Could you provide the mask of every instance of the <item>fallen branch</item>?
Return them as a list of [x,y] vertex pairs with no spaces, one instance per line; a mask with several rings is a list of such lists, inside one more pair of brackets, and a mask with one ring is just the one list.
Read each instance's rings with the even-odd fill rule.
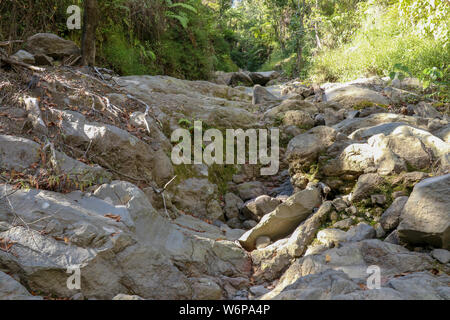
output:
[[0,42],[0,46],[7,46],[14,43],[22,43],[25,41],[21,40],[8,40],[10,41],[6,41]]
[[0,59],[8,64],[12,65],[16,65],[29,69],[33,71],[41,72],[46,71],[44,70],[46,69],[34,66],[33,66],[29,64],[15,60],[4,56],[0,56]]
[[[128,93],[127,96],[128,98],[138,102],[139,103],[143,104],[146,108],[144,115],[150,115],[149,110],[150,112],[150,108],[149,105],[140,99],[137,98]],[[160,120],[155,117],[157,116],[152,115],[152,116],[155,120],[160,126],[161,129],[163,126]],[[147,121],[145,121],[147,123],[147,127],[148,125]],[[151,131],[148,128],[149,132]]]
[[176,179],[177,175],[175,175],[170,181],[165,184],[163,188],[159,190],[154,187],[152,187],[155,193],[157,194],[161,194],[163,200],[163,204],[164,206],[165,212],[169,220],[172,220],[167,210],[166,203],[165,199],[164,192],[171,183]]
[[149,124],[147,120],[147,116],[149,115],[149,108],[148,105],[144,114],[144,120],[146,127],[147,130],[149,134],[151,133]]

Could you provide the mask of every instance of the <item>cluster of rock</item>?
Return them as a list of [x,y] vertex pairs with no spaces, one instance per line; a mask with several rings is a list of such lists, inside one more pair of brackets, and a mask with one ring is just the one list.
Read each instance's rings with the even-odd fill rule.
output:
[[71,57],[75,58],[81,55],[81,52],[77,45],[71,41],[63,39],[51,33],[39,33],[30,37],[25,41],[24,48],[18,51],[10,57],[22,62],[33,65],[42,66],[49,66],[53,65],[54,61],[62,60],[65,58]]
[[221,71],[218,71],[214,74],[213,81],[218,84],[232,86],[244,86],[248,87],[256,85],[266,86],[268,84],[272,81],[280,77],[280,73],[276,71],[258,72],[250,72],[246,71],[230,72],[226,73]]
[[[106,93],[103,99],[79,95],[63,82],[41,85],[60,102],[41,110],[38,97],[28,97],[20,107],[1,107],[0,114],[21,114],[30,128],[31,135],[8,132],[0,133],[0,173],[30,174],[48,158],[59,173],[90,187],[66,193],[30,188],[21,188],[7,179],[0,184],[0,299],[40,299],[47,297],[84,299],[450,299],[449,280],[450,262],[450,128],[448,115],[413,91],[415,82],[409,79],[399,83],[377,78],[363,79],[344,84],[327,84],[319,88],[294,81],[281,85],[269,85],[276,73],[237,73],[220,75],[222,83],[180,80],[165,76],[135,76],[114,78],[121,90]],[[172,146],[169,139],[172,131],[193,120],[201,120],[213,128],[280,128],[282,141],[281,173],[272,177],[261,176],[256,165],[216,166],[173,166],[169,157]],[[74,109],[90,106],[97,111],[113,107],[129,114],[128,124],[147,133],[142,137],[118,126],[97,121]],[[56,59],[77,53],[72,43],[55,41],[47,48],[42,34],[29,38],[26,45],[34,56],[43,55]],[[368,268],[375,265],[381,270],[381,289],[367,289]],[[80,267],[81,288],[74,291],[67,286],[68,268]],[[89,165],[73,157],[66,150],[82,150],[91,156]],[[58,148],[53,132],[54,127],[66,149]],[[32,140],[33,135],[49,139],[45,146]],[[136,101],[146,106],[148,111],[131,109]],[[163,194],[160,189],[176,175]],[[50,69],[62,79],[66,74]],[[255,87],[231,87],[239,84]]]

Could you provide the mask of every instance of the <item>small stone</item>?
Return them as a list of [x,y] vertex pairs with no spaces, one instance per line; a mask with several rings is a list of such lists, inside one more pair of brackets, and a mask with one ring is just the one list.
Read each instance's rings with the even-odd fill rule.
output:
[[401,213],[408,199],[408,197],[403,196],[395,199],[391,205],[381,216],[380,223],[384,230],[389,231],[394,230],[398,226]]
[[233,193],[226,193],[224,197],[225,205],[224,209],[225,215],[227,219],[230,219],[238,217],[239,211],[241,207],[242,207],[244,203],[238,196]]
[[249,290],[255,297],[259,297],[269,292],[270,290],[266,288],[262,285],[256,285],[258,286],[253,286],[249,288]]
[[357,226],[353,227],[346,233],[347,241],[361,241],[367,239],[371,239],[375,237],[376,236],[376,232],[373,227],[365,223],[359,223]]
[[315,114],[314,121],[314,125],[317,126],[325,126],[326,123],[325,120],[324,114],[317,114],[316,116]]
[[379,207],[376,207],[375,209],[375,213],[376,217],[380,217],[383,213],[383,208]]
[[339,217],[337,212],[336,211],[332,211],[334,212],[331,212],[330,217],[331,221],[333,222],[337,221]]
[[398,245],[400,243],[398,234],[397,230],[395,230],[387,236],[384,241],[389,243]]
[[192,286],[194,293],[194,300],[220,300],[222,297],[222,290],[220,286],[215,282],[208,278],[194,278]]
[[345,209],[345,210],[348,214],[353,215],[357,214],[358,212],[357,208],[355,206],[351,206],[351,207]]
[[256,241],[256,247],[257,249],[261,249],[266,247],[271,244],[271,239],[269,237],[265,236],[260,236]]
[[239,218],[237,217],[235,217],[231,219],[226,222],[229,227],[235,229],[241,229],[241,222]]
[[245,201],[258,197],[258,196],[266,194],[266,192],[264,186],[261,182],[257,181],[253,181],[249,182],[246,182],[238,185],[237,187],[240,198]]
[[313,255],[319,254],[328,249],[329,249],[329,246],[321,244],[317,244],[319,245],[312,245],[308,246],[308,247],[304,255],[304,256]]
[[237,291],[235,296],[234,296],[233,300],[248,300],[248,295],[249,295],[248,291],[244,290],[241,290]]
[[432,257],[436,259],[440,262],[444,264],[448,263],[450,260],[450,251],[443,249],[434,249],[431,253]]
[[407,193],[404,191],[395,191],[392,193],[392,197],[395,199],[403,196],[407,196]]
[[333,204],[337,211],[341,211],[345,210],[348,206],[346,202],[341,198],[337,198],[333,200]]
[[352,218],[348,218],[337,222],[333,224],[333,228],[342,229],[346,229],[350,228],[353,224],[353,220]]
[[34,64],[35,62],[35,57],[30,53],[24,50],[19,50],[19,51],[12,55],[11,57],[17,60],[18,61],[23,62],[29,64]]
[[375,225],[376,237],[378,238],[382,238],[386,233],[384,229],[382,227],[380,223],[378,223]]
[[253,220],[248,220],[244,221],[242,225],[243,225],[244,229],[248,230],[251,229],[257,225],[257,222]]
[[71,300],[85,300],[85,299],[82,293],[81,292],[74,294],[71,298]]
[[111,300],[145,300],[142,297],[135,295],[119,294],[112,298],[114,299]]
[[373,194],[375,195],[371,195],[371,198],[372,204],[384,205],[386,202],[386,196],[382,194]]

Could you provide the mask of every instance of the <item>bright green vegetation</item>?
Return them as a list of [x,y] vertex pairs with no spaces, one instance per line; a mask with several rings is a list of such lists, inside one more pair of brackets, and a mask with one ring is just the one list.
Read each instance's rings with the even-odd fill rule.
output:
[[400,78],[412,75],[428,81],[448,79],[449,72],[448,63],[450,59],[449,33],[450,13],[448,1],[404,1],[384,1],[384,4],[373,5],[371,1],[359,2],[355,13],[359,15],[359,24],[350,40],[337,47],[326,49],[313,59],[312,64],[311,74],[319,80],[349,80],[362,76],[378,75],[391,76]]
[[[240,68],[251,71],[279,69],[285,76],[318,82],[351,80],[358,77],[377,75],[401,79],[411,76],[421,78],[425,88],[432,87],[426,93],[445,102],[449,101],[450,49],[449,41],[450,19],[450,3],[445,0],[224,0],[112,0],[99,2],[101,13],[97,35],[97,61],[100,65],[111,68],[123,75],[138,74],[164,74],[187,79],[208,79],[214,71],[236,71]],[[67,17],[66,9],[71,4],[83,5],[83,0],[60,0],[56,6],[53,0],[34,1],[28,0],[0,1],[0,40],[23,39],[37,32],[53,32],[80,43],[81,30],[68,31],[65,25]]]

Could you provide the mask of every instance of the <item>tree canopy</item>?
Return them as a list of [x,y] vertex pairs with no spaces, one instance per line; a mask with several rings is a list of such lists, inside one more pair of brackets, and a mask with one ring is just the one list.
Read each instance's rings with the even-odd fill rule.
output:
[[[213,71],[260,70],[281,69],[288,76],[297,76],[315,81],[336,81],[374,74],[388,76],[400,65],[412,75],[430,80],[448,81],[450,4],[445,0],[199,0],[99,0],[99,18],[97,32],[97,63],[113,69],[121,74],[162,74],[191,79],[207,79]],[[0,38],[8,40],[25,37],[37,32],[53,32],[81,43],[81,30],[68,30],[66,26],[66,8],[74,3],[83,8],[83,0],[40,1],[19,0],[1,2]]]

